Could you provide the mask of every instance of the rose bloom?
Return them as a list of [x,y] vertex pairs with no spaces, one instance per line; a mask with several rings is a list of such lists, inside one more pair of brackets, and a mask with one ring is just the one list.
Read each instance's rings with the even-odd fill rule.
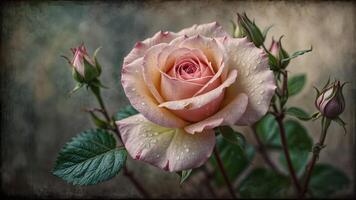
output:
[[223,125],[251,125],[261,118],[267,111],[276,87],[273,74],[269,69],[267,56],[262,49],[257,48],[245,38],[235,39],[225,32],[218,23],[209,23],[184,29],[177,33],[171,32],[158,32],[153,37],[137,43],[132,51],[125,57],[122,69],[121,81],[125,92],[133,107],[141,113],[117,122],[123,142],[129,154],[135,159],[141,160],[168,171],[179,171],[199,167],[211,156],[215,143],[215,136],[213,128]]
[[345,102],[342,91],[343,87],[345,84],[344,82],[341,86],[340,81],[335,81],[331,86],[327,86],[317,97],[315,101],[315,105],[322,115],[329,118],[333,119],[338,117],[345,109]]
[[85,47],[83,43],[81,45],[76,48],[71,48],[71,50],[73,54],[73,58],[71,62],[71,63],[77,72],[83,77],[85,77],[85,70],[84,63],[84,59],[93,66],[94,66],[94,62],[93,61],[89,56]]

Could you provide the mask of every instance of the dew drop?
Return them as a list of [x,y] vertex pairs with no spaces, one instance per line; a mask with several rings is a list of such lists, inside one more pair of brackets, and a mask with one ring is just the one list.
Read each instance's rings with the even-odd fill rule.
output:
[[143,102],[140,104],[144,106],[146,104]]
[[143,134],[144,137],[147,137],[147,134]]
[[257,103],[258,105],[262,103],[260,102],[259,100]]
[[134,91],[137,89],[133,88],[130,90]]
[[189,148],[186,148],[185,151],[188,152],[190,151]]
[[178,156],[177,155],[176,160],[179,160],[180,158],[180,156]]
[[161,156],[158,154],[155,156],[158,158]]
[[261,83],[259,84],[263,83],[263,80],[259,80],[258,83]]
[[136,70],[134,71],[137,73],[140,71]]
[[261,93],[259,94],[264,94],[264,90],[263,90],[259,92]]
[[151,133],[150,132],[149,137],[152,137],[154,135]]
[[154,132],[154,135],[157,136],[158,134],[158,132]]

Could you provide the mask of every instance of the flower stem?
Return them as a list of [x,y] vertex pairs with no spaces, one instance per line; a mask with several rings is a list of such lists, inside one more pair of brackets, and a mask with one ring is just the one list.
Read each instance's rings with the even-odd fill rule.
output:
[[[109,114],[102,99],[100,91],[100,88],[96,86],[90,86],[90,88],[94,94],[98,101],[102,111],[105,118],[109,124],[113,123],[114,124],[114,128],[113,131],[114,131],[121,142],[122,144],[122,139],[121,139],[119,131],[117,127],[111,119]],[[150,198],[149,194],[148,193],[142,186],[138,180],[136,180],[132,173],[128,171],[128,170],[125,164],[123,167],[124,175],[129,178],[129,179],[144,198]]]
[[257,144],[258,144],[257,149],[263,158],[270,168],[278,173],[280,173],[278,169],[275,165],[270,158],[267,153],[267,151],[264,145],[261,140],[256,131],[256,127],[254,124],[252,127],[252,130],[254,134]]
[[283,76],[283,82],[282,82],[280,98],[279,97],[280,110],[277,109],[277,107],[273,107],[275,112],[275,118],[277,122],[279,129],[280,136],[283,150],[287,162],[288,170],[289,172],[296,190],[297,194],[300,195],[302,191],[301,192],[302,189],[298,179],[295,171],[293,167],[289,152],[289,150],[284,126],[283,121],[285,115],[284,112],[284,106],[286,103],[288,99],[288,89],[287,85],[288,79],[288,72],[284,70],[280,72]]
[[219,168],[223,176],[225,182],[231,195],[233,198],[237,198],[235,194],[231,183],[227,176],[226,171],[224,167],[217,148],[215,145],[214,150],[214,155],[216,158],[218,165]]
[[286,137],[285,129],[283,123],[283,117],[279,116],[276,116],[276,120],[278,124],[282,146],[287,163],[289,172],[291,176],[295,187],[298,194],[300,194],[301,190],[301,187],[296,175],[295,171],[292,164],[289,152],[289,150]]
[[321,134],[319,140],[319,142],[314,145],[313,150],[313,156],[309,163],[307,168],[306,171],[306,175],[303,188],[301,195],[301,197],[302,199],[305,195],[308,189],[308,187],[312,173],[314,167],[319,157],[320,152],[321,150],[324,146],[325,139],[326,137],[327,131],[329,127],[331,120],[324,117],[322,119],[322,129]]

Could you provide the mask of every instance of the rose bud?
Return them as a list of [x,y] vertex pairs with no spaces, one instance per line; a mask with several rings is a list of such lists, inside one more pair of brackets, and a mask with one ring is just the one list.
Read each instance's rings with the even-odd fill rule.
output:
[[94,59],[90,58],[88,54],[84,45],[85,44],[81,44],[79,47],[75,48],[71,48],[71,50],[73,54],[73,58],[71,62],[71,63],[73,67],[73,75],[74,79],[81,83],[84,82],[88,83],[93,80],[97,78],[100,74],[101,72],[101,68],[97,61],[95,57],[97,50],[94,54]]
[[233,27],[233,37],[236,38],[241,38],[246,37],[246,33],[245,33],[241,24],[241,17],[238,13],[237,18],[237,23],[236,23],[232,21]]
[[345,101],[342,92],[343,87],[345,84],[344,82],[341,86],[340,81],[336,81],[330,86],[326,85],[322,91],[322,92],[316,91],[318,92],[316,102],[315,100],[315,105],[322,115],[328,118],[332,119],[336,118],[344,111],[345,107]]
[[289,56],[287,52],[283,49],[281,42],[281,40],[283,36],[282,35],[278,41],[277,41],[272,38],[272,42],[270,47],[269,50],[270,55],[271,55],[275,58],[270,58],[270,66],[272,66],[275,68],[279,69],[283,68],[282,69],[286,68],[289,63],[289,59],[288,61],[283,61],[283,59],[289,58]]
[[242,28],[244,33],[246,34],[250,41],[254,43],[256,47],[261,47],[259,46],[263,45],[265,39],[265,35],[264,35],[255,23],[254,21],[252,22],[247,16],[245,12],[242,16],[238,13],[237,12],[238,18],[238,27],[240,27]]

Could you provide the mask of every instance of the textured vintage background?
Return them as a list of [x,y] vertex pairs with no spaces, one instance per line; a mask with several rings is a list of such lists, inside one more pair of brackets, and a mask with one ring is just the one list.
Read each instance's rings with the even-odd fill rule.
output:
[[[347,103],[347,110],[342,116],[348,123],[348,134],[344,135],[340,127],[332,125],[327,141],[327,147],[322,153],[320,162],[330,163],[346,172],[349,177],[354,181],[355,153],[354,149],[355,143],[355,80],[356,55],[355,40],[355,4],[351,2],[285,2],[273,1],[251,2],[229,1],[180,1],[135,3],[125,2],[118,3],[80,2],[54,2],[50,1],[42,3],[26,2],[6,3],[2,5],[1,44],[2,61],[1,68],[1,184],[2,190],[11,195],[35,196],[84,197],[138,197],[138,194],[127,179],[121,175],[110,181],[95,186],[85,187],[74,187],[53,176],[50,172],[60,147],[77,133],[91,126],[89,119],[84,113],[80,112],[81,108],[95,105],[94,99],[84,89],[69,99],[65,96],[74,85],[67,63],[59,55],[71,55],[69,48],[78,45],[81,41],[85,42],[90,53],[99,46],[103,46],[98,56],[104,68],[102,80],[112,89],[103,91],[111,111],[116,111],[128,102],[119,83],[120,68],[124,57],[138,40],[142,40],[160,30],[169,30],[176,31],[195,24],[217,21],[230,31],[229,20],[235,18],[235,12],[246,11],[262,27],[275,24],[269,35],[277,37],[284,34],[284,45],[289,52],[308,48],[313,45],[313,52],[292,61],[289,70],[294,74],[306,72],[308,80],[304,90],[289,102],[302,107],[311,112],[315,110],[313,102],[314,96],[313,85],[320,87],[329,75],[350,82],[345,88]],[[196,188],[200,180],[193,180],[179,188],[177,175],[163,172],[155,168],[130,159],[129,164],[139,176],[155,197],[200,197]],[[307,126],[314,139],[319,135],[319,123],[302,123]],[[355,184],[342,194],[351,194]],[[250,142],[255,143],[249,132],[245,132]],[[259,155],[252,165],[261,164]],[[271,42],[269,37],[267,45]]]

